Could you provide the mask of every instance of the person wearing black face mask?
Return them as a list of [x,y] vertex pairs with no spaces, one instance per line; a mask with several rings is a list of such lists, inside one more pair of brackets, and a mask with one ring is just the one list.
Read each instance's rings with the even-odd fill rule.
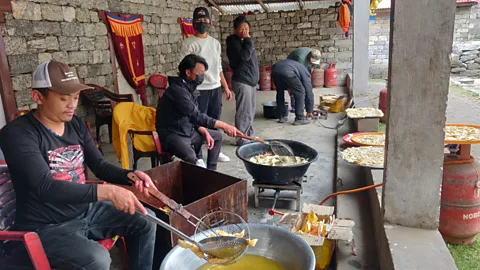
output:
[[[200,111],[215,119],[220,119],[222,107],[222,88],[226,95],[227,102],[231,100],[232,94],[225,79],[222,68],[221,51],[221,45],[219,41],[208,34],[209,29],[211,25],[211,20],[209,10],[204,7],[197,7],[193,13],[193,23],[196,34],[183,41],[180,51],[180,62],[187,54],[194,54],[205,58],[210,68],[205,73],[204,81],[198,87],[200,95],[198,98],[198,106]],[[220,162],[227,162],[231,159],[220,152],[219,159]],[[201,148],[197,154],[200,163],[203,162]]]
[[221,129],[231,137],[236,137],[237,134],[242,134],[236,128],[199,111],[197,99],[200,95],[199,90],[196,88],[204,82],[205,73],[210,67],[205,59],[197,55],[189,54],[181,62],[179,66],[179,77],[169,77],[169,86],[160,100],[157,107],[156,116],[156,129],[159,135],[160,141],[163,149],[186,162],[202,166],[197,157],[197,153],[203,144],[206,144],[208,150],[207,169],[216,170],[219,155],[221,148],[222,136],[220,132],[213,129]]

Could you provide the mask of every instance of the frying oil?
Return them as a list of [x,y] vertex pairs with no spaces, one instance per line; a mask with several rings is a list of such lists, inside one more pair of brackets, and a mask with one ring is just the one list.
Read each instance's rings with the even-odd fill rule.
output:
[[247,270],[245,269],[252,270],[285,270],[284,268],[274,261],[258,255],[245,254],[241,259],[236,262],[232,264],[226,265],[212,265],[208,263],[203,265],[196,270]]

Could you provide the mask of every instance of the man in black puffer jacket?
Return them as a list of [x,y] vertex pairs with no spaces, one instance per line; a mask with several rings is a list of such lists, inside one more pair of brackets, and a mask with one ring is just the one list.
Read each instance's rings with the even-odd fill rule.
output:
[[181,62],[179,66],[179,71],[180,77],[169,77],[169,86],[160,100],[156,112],[156,127],[163,148],[180,159],[193,164],[199,164],[196,153],[205,142],[208,149],[207,169],[216,170],[221,147],[222,137],[221,132],[212,129],[223,129],[229,136],[234,137],[240,133],[236,128],[221,121],[210,117],[198,110],[198,104],[197,99],[199,95],[197,88],[203,81],[205,71],[209,68],[205,59],[199,56],[191,54],[186,56]]

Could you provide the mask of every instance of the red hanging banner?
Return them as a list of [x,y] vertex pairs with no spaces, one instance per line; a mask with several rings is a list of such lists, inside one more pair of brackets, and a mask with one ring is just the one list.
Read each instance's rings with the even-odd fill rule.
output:
[[144,54],[142,36],[143,32],[142,23],[142,18],[138,15],[126,18],[120,17],[107,12],[105,13],[110,26],[116,55],[119,65],[123,75],[131,87],[135,89],[140,96],[143,105],[147,106],[146,87],[145,75]]
[[181,26],[182,34],[183,39],[185,39],[196,33],[196,32],[193,27],[192,19],[184,18],[178,18],[178,22]]

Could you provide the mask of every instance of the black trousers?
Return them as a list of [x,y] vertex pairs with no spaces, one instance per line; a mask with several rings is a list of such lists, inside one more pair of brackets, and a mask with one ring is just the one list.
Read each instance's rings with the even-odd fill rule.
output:
[[[110,254],[106,249],[96,242],[97,240],[108,239],[118,235],[125,237],[127,248],[129,269],[148,270],[152,269],[154,256],[155,238],[157,226],[138,213],[131,215],[115,209],[111,202],[99,201],[89,204],[88,210],[80,216],[71,220],[57,224],[50,224],[41,228],[17,227],[18,230],[35,231],[39,236],[48,259],[52,267],[56,269],[75,270],[109,270],[111,262]],[[30,260],[26,251],[23,246],[14,253],[21,262],[21,266],[0,265],[0,269],[32,269]],[[146,209],[150,214],[154,215],[153,211]]]
[[286,77],[282,74],[274,73],[273,72],[272,77],[276,87],[277,94],[276,95],[277,111],[278,119],[287,115],[285,107],[278,104],[285,104],[285,96],[284,92],[289,88],[291,89],[295,100],[295,111],[296,119],[300,120],[305,118],[304,112],[305,110],[305,98],[306,94],[302,84],[298,77]]
[[[198,151],[205,142],[205,138],[199,132],[195,131],[191,137],[184,137],[174,133],[164,134],[161,135],[162,147],[165,147],[167,151],[186,162],[193,164],[196,164]],[[208,151],[207,166],[208,169],[215,170],[217,169],[218,157],[220,153],[222,138],[222,134],[216,130],[212,130],[208,129],[208,130],[214,141],[214,147]]]
[[[214,119],[219,120],[221,116],[222,106],[222,89],[223,88],[219,87],[211,90],[199,90],[200,94],[197,100],[198,102],[198,107],[199,111],[205,114]],[[203,159],[202,149],[200,147],[197,152],[197,159]]]

